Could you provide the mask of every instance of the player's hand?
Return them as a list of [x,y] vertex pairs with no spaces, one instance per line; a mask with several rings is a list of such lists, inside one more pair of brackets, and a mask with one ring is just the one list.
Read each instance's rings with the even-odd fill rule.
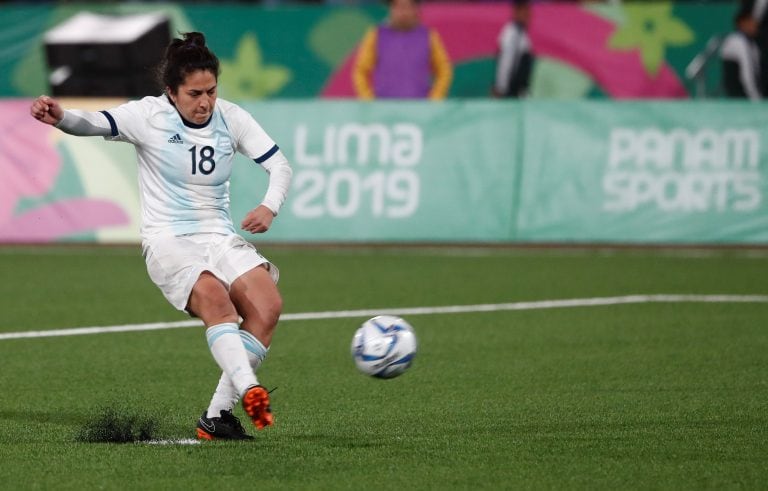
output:
[[270,227],[274,217],[272,211],[264,205],[261,205],[249,212],[241,223],[241,227],[242,229],[251,233],[262,233],[267,231]]
[[60,122],[63,117],[64,113],[63,109],[55,99],[45,95],[42,95],[33,101],[30,110],[30,114],[36,119],[42,122],[50,125],[54,125]]

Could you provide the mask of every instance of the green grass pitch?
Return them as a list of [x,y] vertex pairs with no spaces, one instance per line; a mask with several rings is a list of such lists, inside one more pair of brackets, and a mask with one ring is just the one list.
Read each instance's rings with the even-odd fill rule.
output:
[[[271,397],[277,425],[255,434],[254,442],[207,442],[199,445],[83,443],[77,433],[107,408],[119,414],[148,416],[155,422],[155,438],[173,440],[193,438],[195,420],[206,406],[219,375],[200,327],[76,336],[0,340],[0,445],[1,489],[765,489],[768,474],[768,302],[704,303],[684,302],[405,316],[415,327],[421,347],[411,370],[394,380],[374,380],[356,372],[349,353],[350,338],[364,318],[283,321],[259,377],[267,387],[278,387]],[[262,251],[279,266],[286,313],[482,304],[643,294],[768,295],[768,254],[764,251],[628,250],[522,250],[495,248],[288,248],[272,245]],[[0,333],[186,320],[172,309],[147,277],[138,247],[0,247]]]

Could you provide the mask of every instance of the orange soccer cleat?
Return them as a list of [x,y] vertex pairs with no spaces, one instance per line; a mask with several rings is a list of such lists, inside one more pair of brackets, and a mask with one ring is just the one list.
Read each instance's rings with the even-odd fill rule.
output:
[[246,414],[248,414],[256,428],[261,429],[273,425],[274,421],[270,405],[269,393],[262,385],[256,385],[248,388],[245,393],[242,399],[242,404]]

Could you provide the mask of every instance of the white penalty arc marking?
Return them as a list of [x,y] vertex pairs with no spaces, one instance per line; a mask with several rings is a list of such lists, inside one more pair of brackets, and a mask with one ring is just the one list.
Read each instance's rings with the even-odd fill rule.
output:
[[[768,295],[730,295],[655,294],[651,295],[640,295],[535,301],[487,304],[423,307],[370,309],[281,314],[280,321],[335,319],[365,317],[380,315],[395,315],[399,316],[414,315],[448,314],[545,309],[587,307],[633,304],[660,303],[768,303]],[[85,335],[90,334],[146,331],[201,326],[201,320],[187,320],[183,321],[75,328],[53,330],[0,333],[0,340]]]

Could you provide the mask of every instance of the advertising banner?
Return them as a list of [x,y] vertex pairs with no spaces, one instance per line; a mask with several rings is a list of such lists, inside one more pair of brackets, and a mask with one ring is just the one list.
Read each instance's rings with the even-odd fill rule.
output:
[[[337,102],[318,105],[303,103],[279,103],[246,105],[284,150],[295,171],[290,199],[270,235],[276,240],[369,241],[403,240],[408,241],[503,241],[509,236],[516,188],[513,153],[519,148],[519,105],[485,102],[438,104],[398,102],[367,104]],[[264,174],[253,165],[238,167],[232,183],[233,216],[242,216],[253,203],[242,200],[245,195],[253,196],[254,174]]]
[[520,195],[516,227],[519,238],[537,242],[581,241],[602,242],[768,242],[768,144],[765,113],[760,105],[721,102],[704,104],[676,103],[537,103],[526,106]]
[[[295,101],[243,103],[283,150],[295,171],[289,197],[268,234],[249,239],[292,242],[657,243],[768,244],[768,137],[762,105],[735,103],[564,101],[541,102],[447,101],[442,103],[410,102]],[[0,243],[76,241],[108,243],[139,241],[140,214],[135,152],[130,144],[109,142],[97,137],[73,137],[29,117],[29,100],[3,100],[0,109],[4,115],[0,137]],[[230,185],[232,218],[236,224],[263,199],[269,177],[258,164],[240,155],[235,161]],[[67,100],[65,106],[97,111],[120,104],[121,100]]]

